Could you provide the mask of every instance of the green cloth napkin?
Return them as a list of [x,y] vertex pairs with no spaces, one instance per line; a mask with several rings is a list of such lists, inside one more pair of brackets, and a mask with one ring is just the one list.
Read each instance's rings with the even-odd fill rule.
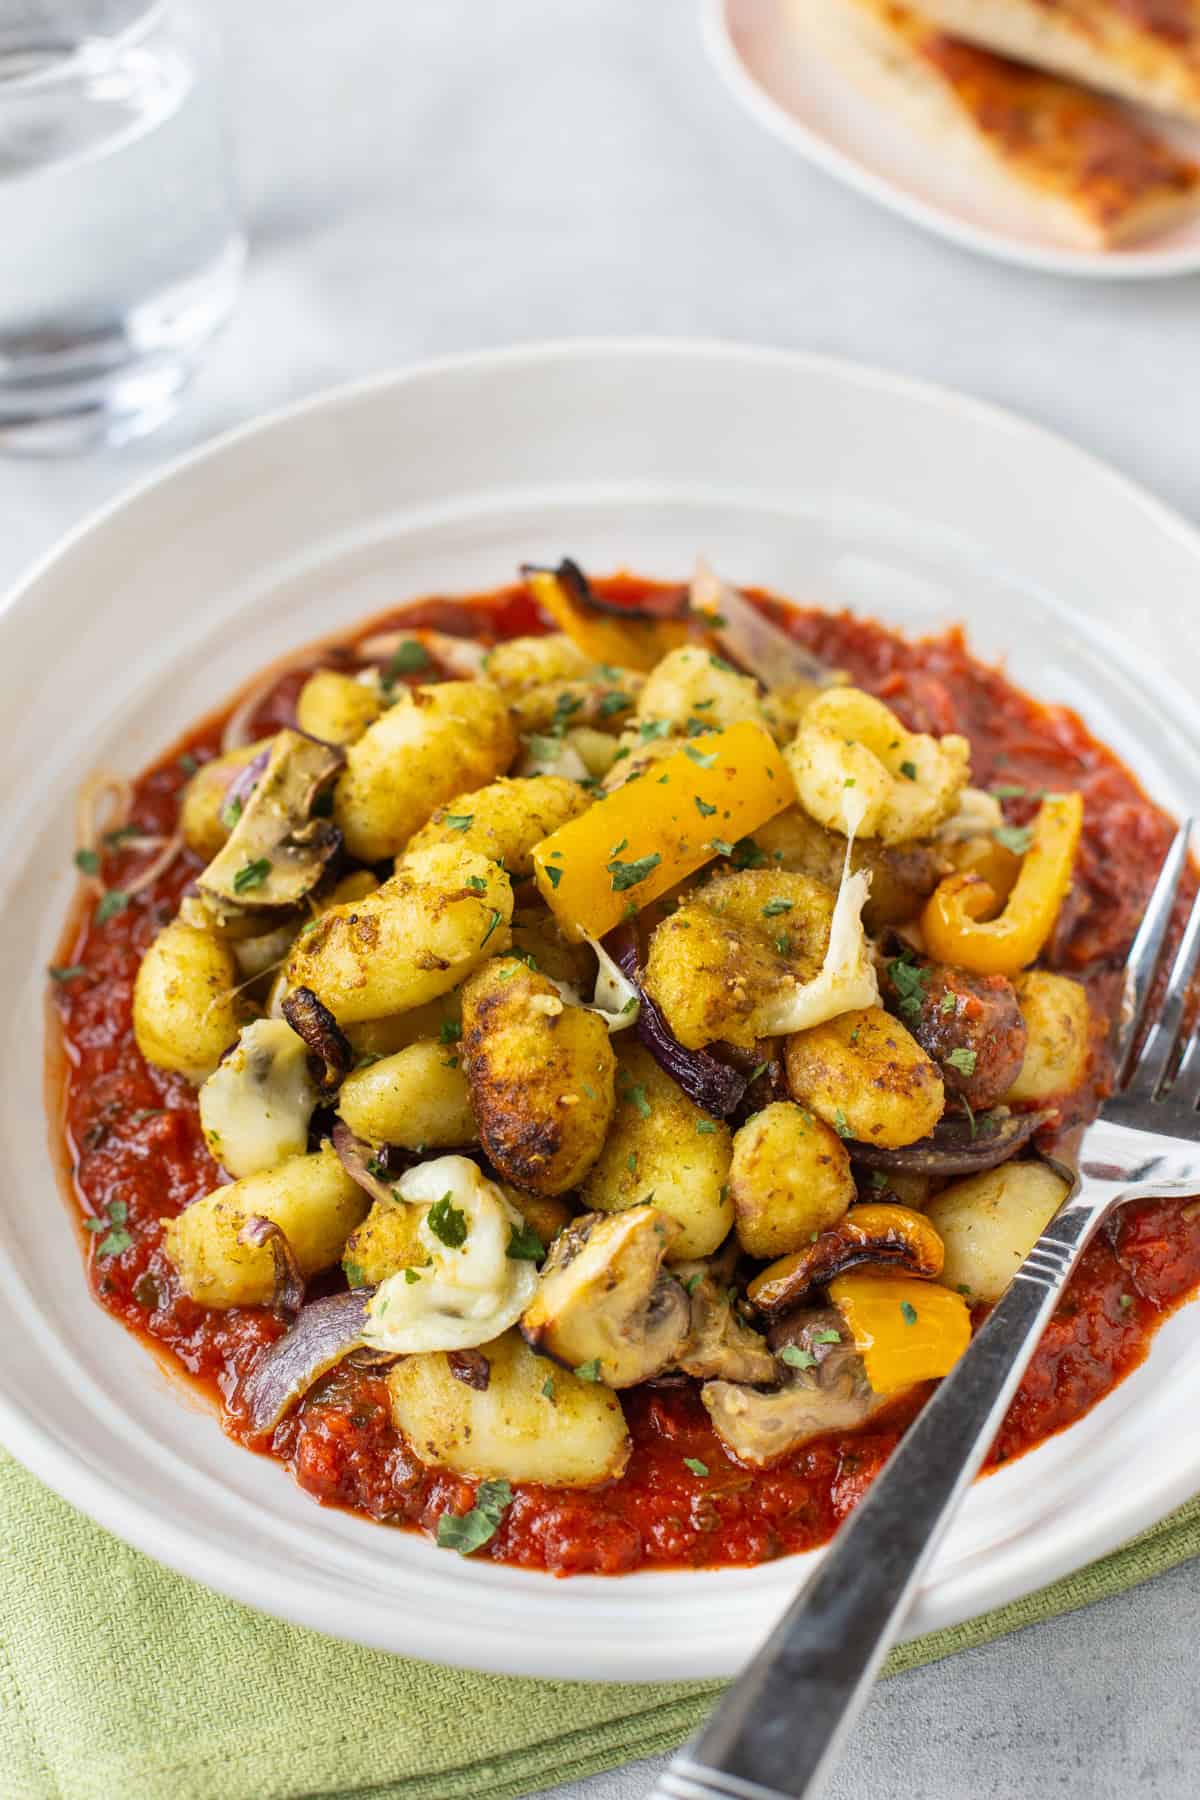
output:
[[[677,1745],[701,1719],[721,1683],[595,1684],[473,1675],[360,1649],[274,1621],[168,1572],[73,1511],[12,1460],[0,1457],[0,1793],[9,1800],[342,1800],[507,1800]],[[1200,1552],[1200,1497],[1112,1555],[1045,1590],[960,1626],[905,1644],[888,1660],[887,1673],[900,1672],[1115,1593]]]

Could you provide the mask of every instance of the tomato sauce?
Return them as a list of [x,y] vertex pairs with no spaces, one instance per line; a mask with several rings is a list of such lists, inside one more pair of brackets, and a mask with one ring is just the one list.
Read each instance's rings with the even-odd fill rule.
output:
[[[380,1374],[343,1366],[318,1385],[266,1443],[252,1441],[239,1401],[241,1379],[284,1326],[264,1309],[209,1310],[184,1296],[162,1248],[162,1223],[225,1179],[203,1145],[195,1089],[144,1062],[133,1040],[130,996],[140,957],[201,866],[186,851],[155,883],[102,923],[82,908],[61,951],[66,978],[52,984],[63,1054],[61,1076],[51,1081],[52,1128],[82,1223],[91,1292],[113,1316],[195,1380],[218,1405],[228,1434],[283,1461],[313,1498],[392,1524],[432,1530],[443,1510],[470,1507],[474,1483],[421,1465],[392,1426]],[[601,1490],[520,1487],[497,1534],[479,1555],[557,1573],[622,1573],[645,1567],[751,1564],[819,1545],[858,1500],[919,1408],[925,1392],[907,1394],[867,1430],[819,1439],[765,1472],[742,1468],[723,1451],[692,1383],[638,1389],[622,1396],[634,1447],[626,1475]],[[1096,1012],[1106,1016],[1115,1002],[1120,968],[1173,830],[1170,821],[1072,712],[1036,703],[970,655],[959,631],[912,643],[867,620],[800,609],[757,595],[764,608],[822,658],[886,701],[912,729],[968,736],[976,785],[1021,789],[1003,803],[1014,825],[1032,818],[1040,789],[1078,789],[1085,797],[1084,837],[1071,896],[1045,961],[1087,983]],[[1044,1336],[991,1453],[992,1464],[1008,1460],[1080,1417],[1144,1358],[1158,1324],[1200,1286],[1200,1203],[1150,1201],[1117,1214],[1092,1244]],[[547,628],[523,588],[467,602],[430,600],[375,621],[372,630],[421,625],[490,640]],[[135,782],[132,819],[147,833],[170,833],[188,774],[219,751],[220,721],[211,721]],[[282,675],[254,714],[256,735],[286,723],[307,670]],[[149,856],[117,844],[103,856],[102,880],[109,890],[133,880]],[[596,585],[611,598],[667,606],[671,590],[621,576]],[[1091,1116],[1109,1074],[1098,1030],[1094,1074],[1066,1124]],[[341,1286],[335,1271],[316,1284],[319,1292]],[[336,650],[316,659],[337,666]]]

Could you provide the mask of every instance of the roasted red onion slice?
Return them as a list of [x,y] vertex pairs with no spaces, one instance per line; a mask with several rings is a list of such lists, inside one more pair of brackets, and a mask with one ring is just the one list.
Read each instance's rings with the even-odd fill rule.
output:
[[253,759],[236,770],[225,791],[222,807],[222,813],[236,802],[243,809],[266,768],[270,755],[270,745],[257,753]]
[[490,1361],[479,1349],[458,1350],[447,1353],[447,1361],[451,1375],[461,1383],[477,1391],[486,1391],[490,1382]]
[[309,1067],[322,1092],[327,1094],[336,1089],[351,1067],[354,1059],[351,1045],[332,1014],[309,988],[301,986],[289,991],[280,1004],[283,1017],[310,1050]]
[[830,670],[792,636],[771,621],[739,591],[720,580],[702,557],[698,559],[690,590],[691,614],[702,623],[711,619],[710,629],[723,651],[739,665],[758,678],[769,691],[801,681],[822,685],[829,681]]
[[365,1287],[312,1302],[303,1308],[293,1329],[271,1346],[246,1379],[241,1392],[255,1433],[268,1434],[318,1380],[360,1344],[374,1288]]
[[661,1067],[695,1104],[715,1117],[724,1118],[735,1112],[745,1093],[748,1078],[704,1050],[690,1050],[683,1046],[671,1031],[661,1011],[640,986],[638,934],[631,922],[624,922],[603,939],[604,948],[640,993],[641,1003],[635,1027],[638,1037]]
[[1012,1157],[1054,1114],[1050,1110],[1014,1114],[1002,1106],[972,1119],[956,1115],[942,1119],[930,1137],[900,1148],[886,1148],[848,1139],[846,1146],[851,1159],[872,1169],[943,1176],[962,1175],[987,1171]]
[[331,1133],[333,1147],[345,1171],[373,1200],[393,1204],[396,1196],[390,1183],[379,1171],[381,1167],[379,1156],[370,1144],[357,1138],[341,1118],[335,1121]]
[[251,1215],[238,1233],[238,1242],[251,1246],[269,1248],[274,1264],[274,1284],[270,1306],[289,1322],[300,1312],[304,1301],[305,1283],[290,1242],[282,1228],[271,1219],[258,1215]]

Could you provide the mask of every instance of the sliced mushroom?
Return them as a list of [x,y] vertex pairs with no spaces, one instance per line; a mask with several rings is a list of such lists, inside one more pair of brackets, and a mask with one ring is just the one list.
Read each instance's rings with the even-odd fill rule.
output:
[[323,1094],[334,1091],[352,1066],[354,1055],[350,1042],[338,1025],[334,1016],[308,987],[300,986],[289,991],[280,1004],[282,1013],[289,1026],[305,1043],[309,1051],[309,1067]]
[[771,1333],[780,1385],[768,1392],[727,1380],[707,1381],[700,1394],[718,1436],[739,1462],[759,1467],[772,1463],[820,1435],[859,1428],[894,1397],[875,1394],[867,1378],[861,1358],[835,1309],[822,1307],[795,1313]]
[[851,1140],[845,1145],[853,1161],[886,1172],[948,1177],[986,1171],[1011,1158],[1043,1125],[1056,1116],[1053,1110],[1015,1113],[1002,1106],[977,1116],[949,1115],[941,1120],[930,1136],[906,1146],[891,1148]]
[[752,1305],[766,1317],[777,1318],[802,1302],[814,1288],[825,1286],[838,1275],[864,1263],[885,1264],[931,1280],[941,1274],[944,1258],[942,1240],[923,1214],[899,1204],[866,1203],[852,1207],[835,1227],[820,1233],[813,1242],[767,1266],[751,1283],[746,1294]]
[[777,1367],[764,1339],[738,1316],[726,1271],[710,1262],[699,1261],[674,1265],[673,1271],[689,1297],[690,1317],[688,1337],[679,1356],[678,1366],[685,1374],[701,1380],[716,1379],[753,1384],[771,1383],[776,1377]]
[[599,1379],[612,1388],[633,1387],[677,1361],[688,1335],[691,1308],[682,1286],[662,1270],[663,1259],[679,1230],[672,1218],[644,1203],[615,1214],[587,1213],[572,1221],[556,1238],[542,1271],[537,1292],[520,1325],[527,1343],[575,1370],[594,1366]]
[[267,764],[247,800],[226,843],[197,881],[206,898],[244,911],[295,904],[314,887],[340,844],[340,833],[329,819],[311,817],[314,801],[345,761],[342,751],[289,728],[276,734]]

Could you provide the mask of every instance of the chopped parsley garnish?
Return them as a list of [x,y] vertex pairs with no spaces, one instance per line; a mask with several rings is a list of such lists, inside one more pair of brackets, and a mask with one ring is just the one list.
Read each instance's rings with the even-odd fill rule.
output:
[[725,839],[715,838],[709,841],[709,846],[722,856],[732,857],[735,849],[734,844]]
[[75,852],[74,861],[77,868],[85,875],[94,876],[99,872],[100,860],[97,852],[93,849],[81,848]]
[[614,858],[618,856],[620,852],[628,846],[628,839],[626,836],[610,847],[609,854],[610,858]]
[[709,657],[710,666],[722,672],[737,674],[738,672],[732,664],[725,659],[715,654],[710,654]]
[[101,898],[94,912],[94,922],[98,925],[102,925],[129,905],[129,896],[123,891],[114,889],[106,892]]
[[490,915],[490,921],[487,929],[481,941],[480,948],[484,945],[502,922],[502,913],[498,910],[492,909]]
[[553,1402],[556,1394],[555,1385],[553,1375],[548,1375],[542,1385],[541,1392],[543,1397]]
[[783,899],[773,899],[765,904],[761,909],[764,917],[771,918],[781,915],[793,909],[794,902]]
[[577,1366],[574,1370],[575,1375],[580,1379],[589,1382],[595,1383],[600,1381],[600,1364],[598,1358],[593,1358]]
[[632,1104],[643,1119],[651,1117],[651,1108],[644,1083],[639,1082],[631,1085],[624,1090],[622,1097]]
[[911,1326],[918,1322],[918,1311],[907,1299],[900,1303],[900,1310],[906,1325]]
[[556,699],[553,718],[551,724],[551,731],[557,736],[561,736],[565,731],[567,722],[573,714],[580,710],[583,704],[582,698],[562,691]]
[[698,794],[694,797],[694,802],[700,814],[705,817],[713,816],[718,811],[716,807],[707,803]]
[[838,1343],[842,1342],[840,1331],[834,1328],[825,1328],[810,1332],[810,1339],[815,1344],[827,1344]]
[[700,767],[707,769],[713,767],[718,759],[718,752],[703,753],[693,744],[689,743],[684,746],[684,752],[689,758]]
[[995,841],[1003,847],[1018,855],[1024,855],[1030,848],[1033,838],[1032,826],[1015,826],[1006,824],[996,828],[993,834]]
[[236,797],[222,808],[221,821],[227,830],[232,831],[236,826],[242,815],[243,809],[243,804],[240,798]]
[[785,933],[774,940],[774,948],[781,957],[787,957],[791,952],[792,946],[790,936]]
[[474,814],[460,815],[446,814],[441,821],[447,828],[460,833],[464,833],[470,828],[474,821]]
[[507,1257],[516,1260],[540,1261],[545,1254],[545,1246],[536,1231],[527,1222],[519,1226],[511,1226],[509,1242],[507,1248]]
[[714,1134],[716,1131],[716,1126],[714,1122],[710,1120],[698,1120],[695,1127],[696,1133],[702,1135]]
[[771,1061],[768,1059],[757,1064],[751,1071],[747,1079],[747,1085],[751,1084],[771,1069]]
[[563,870],[550,864],[545,864],[543,867],[543,872],[549,880],[553,888],[557,889],[563,874]]
[[661,853],[655,852],[647,856],[630,862],[623,862],[617,859],[611,860],[606,866],[611,878],[612,891],[621,892],[638,884],[646,879],[661,862]]
[[955,1012],[957,1008],[957,995],[951,991],[947,991],[941,998],[939,1009],[943,1014],[950,1014]]
[[684,1464],[691,1473],[698,1477],[706,1477],[709,1473],[708,1466],[702,1461],[696,1458],[684,1457]]
[[599,703],[599,713],[601,717],[609,717],[631,706],[633,702],[631,696],[626,693],[615,690],[603,695]]
[[926,995],[927,970],[904,957],[897,957],[890,960],[887,966],[889,979],[896,993],[899,1010],[910,1019],[918,1021]]
[[683,1283],[684,1289],[689,1295],[693,1294],[703,1278],[702,1273],[695,1273],[686,1279]]
[[347,1282],[352,1289],[365,1285],[364,1271],[360,1265],[352,1261],[344,1261],[343,1268]]
[[462,1025],[454,1020],[447,1020],[442,1023],[439,1032],[439,1041],[444,1045],[449,1045],[459,1041],[462,1034]]
[[459,1516],[448,1512],[441,1515],[437,1521],[436,1538],[439,1547],[455,1550],[465,1557],[492,1540],[513,1500],[513,1490],[507,1479],[481,1481],[476,1493],[474,1506],[466,1514]]
[[639,734],[643,742],[648,742],[666,737],[670,731],[670,722],[665,719],[643,720],[639,726]]
[[84,1220],[84,1229],[93,1234],[105,1233],[96,1246],[96,1256],[105,1258],[120,1254],[130,1247],[133,1241],[131,1234],[125,1228],[128,1212],[126,1201],[115,1200],[109,1202],[105,1209],[106,1216]]
[[1124,1293],[1119,1296],[1119,1305],[1123,1311],[1127,1311],[1133,1307],[1134,1303],[1134,1297],[1130,1294]]
[[420,1272],[412,1266],[407,1266],[404,1271],[404,1279],[406,1284],[410,1285],[415,1284],[421,1280]]
[[738,869],[749,869],[761,866],[768,861],[767,855],[752,837],[743,837],[735,844],[732,859]]
[[990,789],[991,795],[1000,800],[1022,798],[1026,796],[1028,791],[1024,786],[1013,784],[997,784]]
[[468,877],[465,884],[468,890],[476,894],[482,894],[487,892],[487,883],[485,878],[477,876]]
[[626,1165],[628,1172],[632,1174],[636,1172],[637,1164],[637,1152],[631,1149],[626,1159]]
[[177,759],[179,768],[189,776],[195,773],[199,767],[198,759],[190,752],[184,752]]
[[911,781],[916,781],[918,772],[916,765],[911,761],[907,760],[901,762],[899,766],[901,774]]
[[447,1192],[430,1206],[426,1219],[429,1230],[446,1246],[453,1249],[461,1248],[468,1236],[468,1222],[466,1213],[453,1205],[451,1192]]
[[888,1178],[885,1172],[881,1170],[872,1170],[870,1177],[870,1186],[873,1192],[882,1192],[888,1187]]
[[789,1343],[780,1352],[780,1360],[790,1366],[803,1369],[814,1367],[818,1360],[812,1352],[798,1347]]
[[271,870],[271,861],[265,857],[250,860],[233,875],[232,885],[235,893],[239,895],[257,888],[264,883]]
[[843,787],[847,789],[852,788],[856,786],[856,778],[846,778],[843,783]]
[[89,971],[85,965],[77,964],[73,965],[51,965],[48,969],[48,973],[53,982],[64,983],[89,974]]
[[431,666],[431,659],[425,648],[417,640],[404,640],[397,647],[383,670],[383,680],[385,685],[394,682],[398,677],[426,669]]
[[977,1053],[973,1050],[961,1046],[951,1051],[945,1059],[947,1065],[968,1078],[975,1073],[977,1061]]
[[852,1136],[851,1132],[842,1109],[838,1108],[835,1113],[834,1126],[839,1136],[845,1139]]

